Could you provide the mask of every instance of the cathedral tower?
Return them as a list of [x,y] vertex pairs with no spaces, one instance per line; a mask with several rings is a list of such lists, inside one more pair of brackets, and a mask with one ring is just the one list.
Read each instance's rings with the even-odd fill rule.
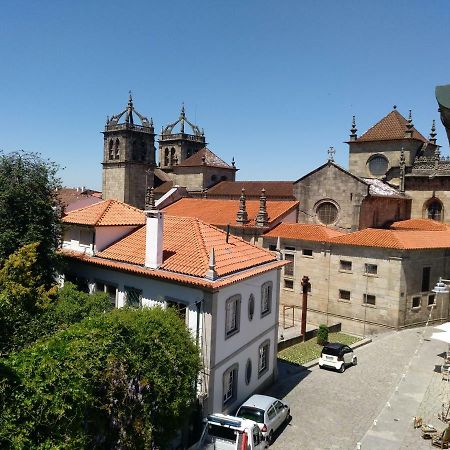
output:
[[[184,105],[183,104],[178,121],[163,127],[159,141],[159,158],[160,168],[166,171],[172,171],[173,168],[206,146],[204,132],[198,126],[193,124],[186,118]],[[192,134],[185,133],[185,127],[186,123],[191,129]],[[174,132],[174,128],[178,125],[180,126],[179,132]]]
[[[153,185],[153,170],[155,166],[155,137],[152,118],[149,120],[134,109],[131,92],[127,107],[120,113],[108,118],[103,132],[104,136],[103,172],[102,193],[103,199],[115,199],[143,209],[145,201],[146,184]],[[141,125],[135,124],[135,118],[139,119]],[[123,121],[119,122],[123,117]]]

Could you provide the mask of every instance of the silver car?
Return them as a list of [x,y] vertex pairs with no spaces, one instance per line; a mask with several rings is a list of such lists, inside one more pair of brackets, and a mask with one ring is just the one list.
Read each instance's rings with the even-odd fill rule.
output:
[[252,420],[258,424],[266,441],[270,444],[273,442],[274,434],[279,427],[284,423],[290,420],[291,418],[289,405],[273,397],[262,395],[252,395],[238,410],[235,416]]

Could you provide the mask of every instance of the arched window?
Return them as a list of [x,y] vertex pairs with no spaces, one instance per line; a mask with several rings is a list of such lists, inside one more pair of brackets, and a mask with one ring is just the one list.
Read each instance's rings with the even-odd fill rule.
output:
[[114,152],[113,148],[114,144],[113,140],[111,139],[109,142],[109,159],[114,159]]
[[188,148],[187,151],[186,157],[189,158],[193,153],[191,148]]
[[319,204],[316,209],[316,213],[319,221],[323,224],[328,225],[333,223],[337,220],[338,214],[338,210],[337,206],[333,203],[329,201],[326,201]]
[[382,155],[375,155],[371,157],[370,157],[368,161],[368,165],[371,175],[377,177],[385,175],[387,171],[389,166],[388,161],[386,157]]
[[175,148],[172,147],[170,150],[170,165],[174,165],[175,161]]
[[120,157],[120,147],[119,149],[120,143],[118,137],[115,142],[115,150],[114,155],[115,159],[119,159]]
[[169,165],[169,149],[167,148],[165,148],[165,152],[164,165],[167,166]]
[[442,221],[443,217],[443,207],[442,203],[439,199],[435,198],[431,198],[428,202],[426,206],[426,216],[428,219],[432,219],[438,221]]

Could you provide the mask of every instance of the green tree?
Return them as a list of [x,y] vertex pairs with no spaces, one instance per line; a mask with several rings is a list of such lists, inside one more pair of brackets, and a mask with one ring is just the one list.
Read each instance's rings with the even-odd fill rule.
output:
[[157,308],[145,308],[140,310],[125,309],[94,315],[54,335],[4,359],[0,367],[0,401],[3,406],[0,416],[0,447],[19,449],[134,449],[165,448],[187,416],[195,394],[195,381],[200,365],[198,350],[189,332],[174,311]]
[[22,152],[15,152],[7,154],[0,153],[0,267],[7,257],[24,245],[32,243],[39,243],[37,248],[39,272],[42,276],[43,281],[47,286],[53,283],[55,273],[56,255],[55,251],[58,245],[60,234],[59,210],[56,194],[61,182],[56,175],[58,168],[54,163],[42,159],[38,154]]

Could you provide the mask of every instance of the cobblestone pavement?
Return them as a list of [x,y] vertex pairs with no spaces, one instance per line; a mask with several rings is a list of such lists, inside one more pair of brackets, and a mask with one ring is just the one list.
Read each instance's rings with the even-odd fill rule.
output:
[[314,367],[307,370],[280,363],[280,380],[266,393],[286,400],[291,406],[292,420],[278,436],[270,449],[277,450],[287,449],[322,450],[355,450],[359,442],[361,450],[430,449],[430,442],[422,439],[419,430],[413,430],[412,420],[414,416],[421,415],[427,423],[431,423],[440,430],[446,426],[436,418],[449,384],[442,380],[441,374],[435,371],[442,362],[442,354],[447,346],[444,342],[427,340],[432,330],[427,328],[424,341],[422,327],[385,334],[375,337],[372,343],[357,349],[358,365],[347,369],[343,374]]

